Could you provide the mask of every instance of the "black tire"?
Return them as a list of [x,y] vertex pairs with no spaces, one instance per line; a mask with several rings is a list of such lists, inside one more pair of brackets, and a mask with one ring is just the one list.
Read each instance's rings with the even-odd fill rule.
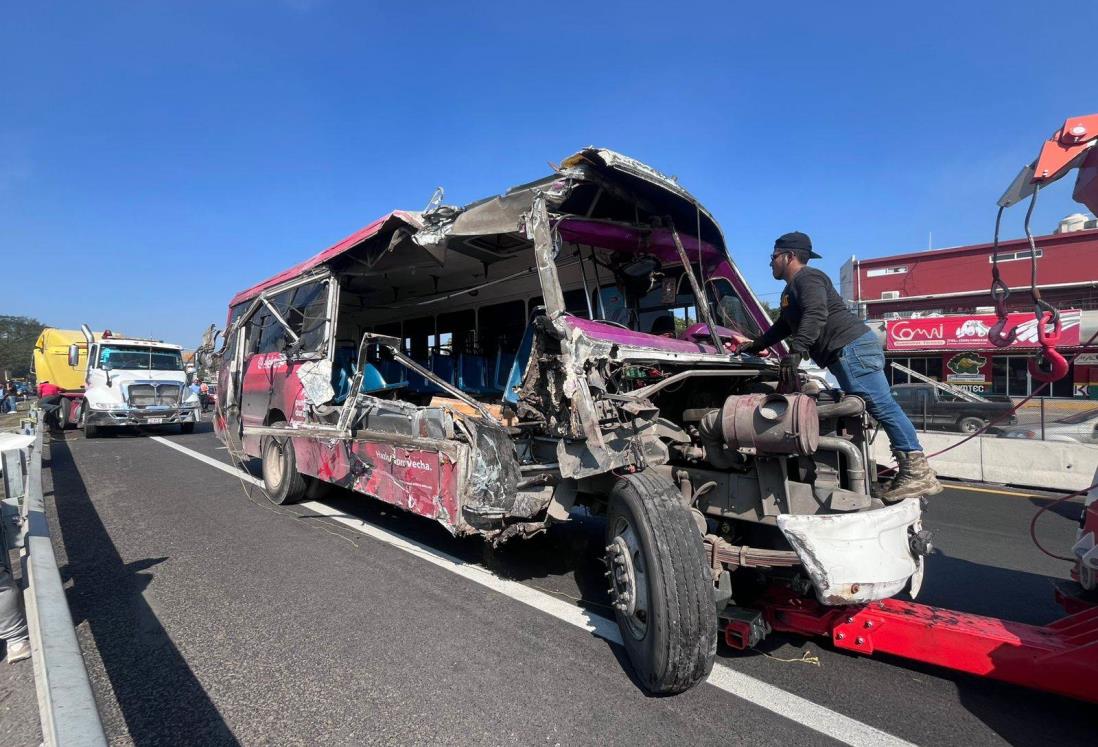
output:
[[963,417],[958,423],[958,430],[963,433],[968,434],[974,433],[985,425],[985,421],[977,417]]
[[84,439],[91,439],[95,438],[99,435],[97,426],[85,424],[84,427]]
[[55,418],[58,428],[63,431],[67,429],[70,423],[71,402],[67,399],[61,396],[58,408],[55,412]]
[[[265,436],[261,444],[262,470],[265,491],[269,499],[277,505],[286,505],[298,502],[305,497],[307,486],[305,479],[296,469],[296,455],[288,437]],[[282,421],[276,421],[270,425],[280,425]]]
[[195,422],[185,422],[180,424],[180,430],[181,434],[190,434],[194,432],[195,428]]
[[310,476],[303,476],[306,485],[305,496],[308,500],[322,500],[331,495],[335,487],[332,483]]
[[[611,595],[625,648],[641,683],[653,693],[664,694],[683,692],[708,677],[716,654],[717,621],[712,577],[704,556],[703,540],[690,512],[681,504],[678,491],[665,479],[650,472],[621,477],[610,492],[607,519],[607,560],[611,575]],[[628,603],[628,585],[623,585],[619,574],[622,564],[623,543],[631,549],[628,566],[633,574],[635,610]],[[632,531],[633,541],[626,541],[625,527]],[[643,594],[644,615],[640,615]]]

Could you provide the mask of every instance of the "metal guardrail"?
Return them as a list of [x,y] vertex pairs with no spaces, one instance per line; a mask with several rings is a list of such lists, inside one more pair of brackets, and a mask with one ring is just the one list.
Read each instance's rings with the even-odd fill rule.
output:
[[22,569],[24,596],[43,739],[46,746],[81,747],[105,746],[107,742],[75,631],[49,533],[41,482],[43,435],[41,411],[35,411],[33,433],[35,437],[24,462],[16,452],[14,461],[7,451],[4,456],[5,472],[9,465],[20,464],[23,471],[21,516],[22,522]]

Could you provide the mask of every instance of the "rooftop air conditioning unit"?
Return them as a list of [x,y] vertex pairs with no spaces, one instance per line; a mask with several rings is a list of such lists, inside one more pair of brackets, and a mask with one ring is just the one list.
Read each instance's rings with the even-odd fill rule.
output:
[[883,291],[880,296],[881,300],[892,300],[899,299],[901,296],[900,291],[896,290],[890,291]]
[[1074,213],[1062,219],[1055,230],[1055,234],[1067,233],[1082,230],[1089,227],[1087,217],[1080,213]]

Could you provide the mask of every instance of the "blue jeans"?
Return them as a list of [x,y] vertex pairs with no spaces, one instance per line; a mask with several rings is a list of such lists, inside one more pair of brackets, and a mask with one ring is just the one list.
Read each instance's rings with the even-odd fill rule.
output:
[[884,373],[885,358],[875,332],[870,331],[842,348],[839,359],[827,369],[835,376],[844,392],[862,397],[866,402],[868,412],[881,424],[895,452],[923,451],[912,423],[896,402],[890,391],[890,386]]

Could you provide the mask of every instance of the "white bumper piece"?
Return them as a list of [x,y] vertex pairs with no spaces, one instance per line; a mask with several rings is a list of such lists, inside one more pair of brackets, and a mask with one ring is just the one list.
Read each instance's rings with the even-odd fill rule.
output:
[[910,536],[921,530],[921,506],[919,500],[907,499],[895,505],[856,513],[823,515],[781,515],[776,518],[778,526],[801,560],[814,585],[819,602],[826,605],[842,605],[874,601],[891,597],[903,590],[910,580],[912,598],[921,586],[924,560],[911,550]]
[[1080,585],[1087,591],[1092,591],[1098,588],[1098,545],[1093,531],[1084,533],[1081,528],[1077,533],[1077,541],[1071,550],[1078,560],[1077,567]]

